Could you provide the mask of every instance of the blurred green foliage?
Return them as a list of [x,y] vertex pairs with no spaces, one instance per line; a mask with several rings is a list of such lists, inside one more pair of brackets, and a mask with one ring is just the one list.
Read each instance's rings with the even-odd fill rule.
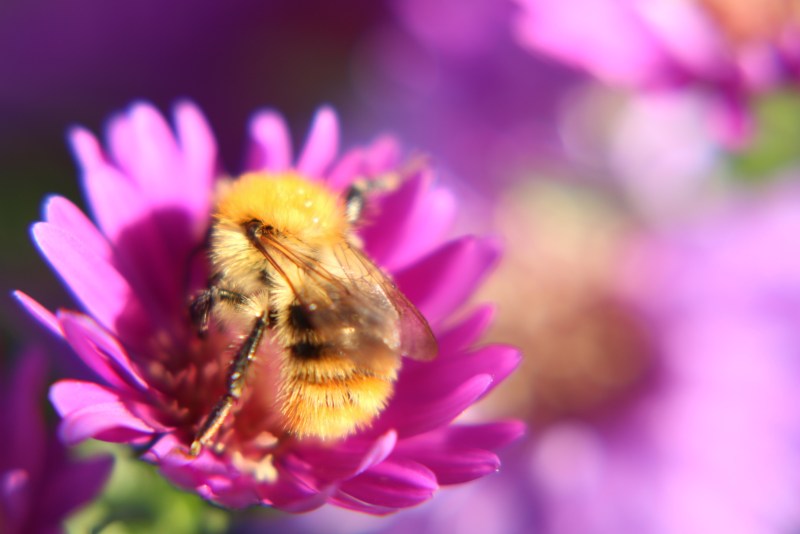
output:
[[757,99],[753,102],[754,116],[754,133],[751,142],[744,150],[732,153],[730,159],[735,177],[749,183],[761,183],[767,181],[781,171],[797,163],[800,152],[800,93],[785,91],[772,93]]
[[214,534],[228,531],[230,513],[208,503],[197,495],[179,490],[164,480],[151,465],[134,457],[128,447],[90,441],[78,448],[81,455],[109,453],[115,457],[115,465],[110,479],[99,498],[72,516],[65,524],[67,534],[134,534],[167,533],[175,534],[188,533]]

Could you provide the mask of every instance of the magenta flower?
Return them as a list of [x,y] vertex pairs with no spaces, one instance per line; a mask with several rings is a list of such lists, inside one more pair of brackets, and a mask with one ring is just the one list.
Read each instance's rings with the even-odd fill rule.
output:
[[[141,103],[109,123],[107,152],[88,131],[76,128],[71,137],[96,225],[65,198],[53,197],[45,205],[45,220],[32,228],[37,245],[83,306],[86,313],[64,310],[53,314],[24,294],[17,295],[33,315],[67,341],[98,377],[96,381],[63,380],[52,387],[50,397],[62,417],[61,435],[68,444],[92,438],[137,445],[170,481],[230,508],[261,504],[299,513],[327,503],[382,515],[429,500],[440,485],[458,484],[496,471],[500,463],[493,450],[521,434],[520,423],[452,424],[453,419],[489,391],[518,365],[518,351],[499,345],[471,348],[489,323],[492,310],[483,305],[455,323],[447,318],[465,301],[498,257],[498,246],[491,240],[466,237],[442,243],[455,210],[455,200],[447,191],[435,186],[429,168],[418,169],[395,191],[382,197],[362,235],[367,253],[393,276],[398,286],[426,317],[439,340],[439,356],[431,363],[405,361],[389,404],[371,426],[334,445],[281,436],[262,397],[269,386],[259,384],[259,367],[248,381],[247,394],[235,412],[221,452],[204,449],[197,458],[186,455],[195,433],[224,388],[226,368],[231,356],[223,344],[199,340],[187,313],[188,297],[203,284],[206,266],[201,249],[210,220],[211,193],[218,173],[215,141],[206,122],[194,105],[182,104],[175,111],[175,133],[153,107]],[[340,191],[355,179],[384,173],[399,166],[398,148],[386,138],[338,157],[337,115],[325,107],[317,113],[301,153],[293,159],[286,123],[276,112],[258,113],[251,123],[247,170],[270,174],[291,171]]]
[[54,533],[61,531],[61,522],[71,513],[94,498],[104,485],[112,466],[112,458],[104,456],[83,460],[72,460],[63,445],[45,426],[41,402],[45,384],[46,367],[43,356],[35,351],[29,351],[22,356],[13,377],[6,377],[2,394],[2,409],[0,413],[0,426],[3,430],[3,438],[0,442],[0,531],[5,534]]
[[734,141],[747,131],[746,96],[797,80],[800,73],[800,25],[790,3],[775,1],[751,4],[721,0],[636,2],[628,0],[582,0],[566,3],[556,3],[539,0],[516,0],[521,9],[513,27],[519,42],[527,48],[550,55],[593,74],[607,82],[635,88],[672,88],[690,85],[713,90],[724,114],[727,138]]

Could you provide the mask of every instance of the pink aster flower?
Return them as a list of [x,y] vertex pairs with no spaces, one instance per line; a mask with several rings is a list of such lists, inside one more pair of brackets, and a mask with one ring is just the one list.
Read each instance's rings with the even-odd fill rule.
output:
[[1,395],[0,426],[3,430],[3,438],[0,442],[0,532],[11,534],[60,532],[61,522],[72,512],[95,497],[107,479],[112,466],[112,458],[103,456],[86,460],[73,460],[56,436],[46,428],[41,408],[46,376],[46,367],[43,356],[35,351],[27,351],[22,357],[12,377],[6,377]]
[[779,0],[753,3],[724,0],[655,1],[641,2],[626,0],[582,0],[565,3],[548,2],[541,0],[516,0],[521,7],[514,29],[520,43],[527,48],[550,55],[593,74],[607,82],[635,88],[671,88],[693,86],[709,89],[718,97],[719,109],[728,112],[721,116],[728,140],[735,141],[747,131],[746,96],[797,81],[800,73],[800,22],[791,2]]
[[[399,288],[424,314],[439,340],[439,356],[431,363],[405,361],[390,402],[370,427],[334,444],[285,436],[270,424],[272,407],[263,403],[258,364],[222,438],[222,450],[204,449],[196,458],[186,454],[197,430],[223,392],[230,355],[225,342],[199,339],[186,312],[189,295],[203,284],[206,267],[202,249],[209,224],[213,187],[218,173],[216,144],[208,125],[194,105],[180,104],[174,114],[174,131],[150,105],[139,104],[110,121],[105,151],[89,132],[77,128],[70,136],[83,176],[83,183],[95,223],[65,198],[53,197],[45,205],[44,221],[32,227],[36,244],[82,305],[84,312],[65,310],[52,313],[24,294],[17,294],[31,313],[70,345],[97,376],[95,381],[64,380],[52,386],[50,397],[62,417],[61,436],[68,444],[91,438],[135,445],[172,482],[228,507],[261,504],[299,513],[327,503],[380,515],[429,500],[439,486],[461,483],[496,471],[500,463],[493,450],[521,434],[520,423],[452,424],[453,420],[512,371],[520,359],[516,349],[498,345],[472,348],[491,319],[491,308],[482,305],[456,322],[447,318],[462,305],[499,256],[495,242],[470,236],[442,242],[455,211],[455,198],[434,184],[430,169],[420,167],[394,191],[378,199],[361,234],[370,257],[392,275]],[[339,130],[335,112],[323,107],[315,117],[304,146],[294,157],[285,120],[269,110],[252,119],[246,170],[270,174],[290,171],[340,192],[357,178],[372,177],[399,167],[398,146],[385,138],[337,157]]]

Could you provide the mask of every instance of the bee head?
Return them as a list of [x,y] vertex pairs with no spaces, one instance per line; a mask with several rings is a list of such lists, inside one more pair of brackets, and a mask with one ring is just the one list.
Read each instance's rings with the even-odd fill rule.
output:
[[321,244],[339,240],[346,234],[348,224],[343,201],[338,195],[321,184],[309,181],[295,174],[274,174],[252,173],[244,175],[237,180],[228,182],[220,192],[215,218],[221,226],[240,229],[243,233],[276,239],[294,239],[310,245]]

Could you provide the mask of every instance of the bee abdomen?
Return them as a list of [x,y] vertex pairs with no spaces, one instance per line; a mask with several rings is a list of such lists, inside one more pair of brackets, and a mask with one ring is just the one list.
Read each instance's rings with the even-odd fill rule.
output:
[[300,437],[317,437],[323,439],[334,439],[344,437],[370,424],[386,405],[393,390],[393,377],[382,377],[352,369],[343,372],[329,373],[324,370],[305,369],[301,366],[286,373],[282,382],[280,396],[286,430]]
[[313,324],[306,307],[300,304],[293,304],[287,308],[287,322],[290,327],[300,332],[308,332],[314,330]]
[[320,359],[327,348],[325,344],[302,341],[294,344],[288,347],[289,352],[291,356],[300,360],[316,360]]

